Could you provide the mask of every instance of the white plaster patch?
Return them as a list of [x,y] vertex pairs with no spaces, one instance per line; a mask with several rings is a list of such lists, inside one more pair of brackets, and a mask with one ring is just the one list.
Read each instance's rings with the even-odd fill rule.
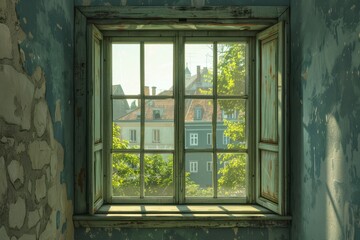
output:
[[33,73],[32,77],[38,82],[41,80],[42,75],[42,71],[41,67],[37,66]]
[[28,228],[30,229],[35,226],[36,226],[36,225],[40,220],[40,215],[38,210],[34,210],[36,211],[32,211],[28,213]]
[[50,170],[52,179],[55,179],[55,177],[57,173],[57,164],[58,160],[57,157],[57,153],[53,152],[51,156],[50,166]]
[[5,59],[3,58],[12,59],[12,47],[11,36],[9,28],[4,24],[0,23],[0,37],[1,35],[0,42],[0,59]]
[[7,177],[5,165],[5,161],[4,157],[0,157],[0,205],[3,205],[4,199],[7,194],[6,195],[8,188],[7,181]]
[[14,204],[10,204],[9,207],[9,224],[10,228],[16,228],[20,229],[23,226],[25,218],[26,213],[26,209],[25,200],[22,198],[18,198],[16,202]]
[[8,235],[7,234],[6,230],[4,226],[3,225],[0,229],[0,239],[3,240],[10,240]]
[[36,89],[35,92],[35,99],[38,99],[45,98],[46,86],[45,80],[41,85],[41,87]]
[[45,100],[43,100],[41,101],[35,105],[34,114],[34,124],[36,131],[38,137],[41,137],[45,133],[47,121],[48,113],[48,108],[47,104]]
[[30,142],[28,153],[32,164],[32,168],[35,169],[42,169],[45,165],[50,163],[51,150],[47,142],[43,141],[35,141],[31,143]]
[[12,160],[7,169],[8,169],[8,174],[12,183],[16,190],[17,189],[18,189],[23,185],[24,181],[24,170],[22,165],[16,160]]
[[34,91],[34,86],[27,77],[23,74],[16,71],[12,66],[6,65],[0,65],[0,76],[2,88],[1,86],[0,91],[0,117],[3,117],[5,121],[11,124],[19,125],[24,129],[29,130],[31,121],[31,108],[33,99]]
[[19,240],[36,240],[36,235],[30,234],[25,234],[18,239]]
[[60,123],[62,122],[61,115],[61,101],[59,100],[56,101],[55,114],[55,122],[60,122]]
[[56,233],[57,235],[56,226],[56,211],[53,211],[50,216],[50,218],[47,224],[45,229],[41,234],[39,239],[41,240],[56,239]]
[[40,177],[42,178],[36,180],[35,185],[35,195],[38,202],[42,201],[40,200],[44,198],[45,198],[46,194],[46,181],[45,176]]

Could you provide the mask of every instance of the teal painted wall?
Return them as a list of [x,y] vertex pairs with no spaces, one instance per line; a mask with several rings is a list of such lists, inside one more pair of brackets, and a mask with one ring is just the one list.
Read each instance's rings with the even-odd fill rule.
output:
[[292,214],[293,218],[291,234],[293,240],[308,239],[360,239],[360,88],[360,4],[358,0],[333,0],[303,1],[291,0],[291,69],[292,73],[291,84],[291,120],[291,168]]
[[[46,80],[46,97],[54,127],[54,133],[56,140],[60,142],[64,149],[64,170],[61,176],[61,181],[67,184],[69,200],[73,198],[73,125],[74,118],[73,107],[73,57],[74,49],[73,42],[74,20],[74,4],[73,0],[67,1],[50,1],[46,0],[36,1],[32,1],[20,0],[16,6],[16,10],[19,17],[20,26],[27,36],[25,40],[21,42],[19,47],[24,51],[25,60],[23,64],[24,70],[31,76],[38,65],[41,67],[44,73]],[[55,117],[56,105],[58,105],[58,111],[60,111],[60,116]]]

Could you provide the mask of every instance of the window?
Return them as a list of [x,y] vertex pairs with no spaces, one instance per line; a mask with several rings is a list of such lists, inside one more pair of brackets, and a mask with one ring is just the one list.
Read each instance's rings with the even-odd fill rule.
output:
[[213,170],[213,162],[209,161],[206,163],[206,166],[207,172],[212,172]]
[[190,172],[193,173],[197,173],[198,171],[198,162],[196,161],[190,161],[190,166],[189,164],[190,168]]
[[212,145],[212,133],[207,133],[207,145]]
[[190,146],[197,146],[198,144],[198,134],[196,133],[190,133]]
[[[128,31],[114,32],[104,31],[105,36],[93,26],[89,26],[89,63],[89,88],[88,110],[88,129],[92,129],[88,139],[90,195],[90,213],[97,209],[103,202],[114,203],[257,203],[279,213],[284,213],[284,203],[283,198],[285,191],[284,175],[285,143],[286,135],[284,131],[286,106],[283,61],[284,53],[282,49],[283,41],[282,24],[278,24],[258,34],[250,31],[243,35],[241,31],[203,31],[167,31],[162,33],[149,31]],[[189,166],[189,171],[193,173],[198,172],[198,161],[205,162],[207,171],[212,169],[210,183],[199,184],[199,196],[194,197],[187,195],[186,170],[180,166]],[[234,171],[244,176],[243,181],[235,181],[233,186],[222,185],[223,175],[221,163],[226,161],[230,163],[239,162],[228,166],[239,166]],[[117,102],[121,102],[125,112],[118,118],[111,117],[114,111],[110,106],[118,106]],[[192,63],[187,58],[197,59],[200,66],[188,64],[190,73],[185,80],[185,62]],[[222,111],[234,112],[237,116],[227,123],[222,118]],[[156,140],[160,141],[160,130],[162,131],[163,143],[155,150],[151,144]],[[130,130],[129,139],[122,139],[122,135],[117,133]],[[110,89],[116,85],[120,85],[124,91],[114,92]],[[234,56],[235,68],[231,67],[226,60]],[[139,129],[139,134],[134,138],[130,129]],[[201,111],[187,111],[195,106],[201,106]],[[180,193],[179,182],[184,184],[185,191]],[[150,95],[148,86],[154,86],[156,90]],[[166,179],[166,187],[157,180]],[[233,144],[229,144],[230,137],[236,139]],[[133,140],[139,144],[125,145]],[[165,166],[166,171],[160,171],[159,166]],[[205,132],[208,139],[200,138]],[[224,128],[227,132],[221,137]],[[202,181],[194,177],[193,181]],[[125,162],[121,168],[116,167]],[[270,75],[269,72],[280,73]],[[240,141],[245,144],[236,145]],[[158,134],[152,130],[159,130]]]
[[153,132],[153,138],[152,142],[155,143],[160,143],[160,131],[159,129],[155,129],[151,132]]
[[200,107],[196,107],[195,110],[194,119],[197,120],[202,120],[202,108]]
[[226,145],[230,143],[230,138],[224,131],[223,136],[223,144]]
[[153,110],[153,119],[157,120],[155,119],[161,119],[160,110]]
[[131,129],[130,132],[130,142],[135,143],[136,141],[136,130],[135,129]]

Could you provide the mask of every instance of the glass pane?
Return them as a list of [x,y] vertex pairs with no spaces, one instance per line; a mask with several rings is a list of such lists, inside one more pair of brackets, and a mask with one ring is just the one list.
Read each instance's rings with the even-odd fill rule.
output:
[[140,197],[140,159],[138,154],[121,153],[112,154],[112,178],[113,196],[133,196]]
[[145,113],[145,149],[174,149],[174,99],[163,99],[159,100],[146,100]]
[[173,173],[173,154],[145,154],[145,173],[144,177],[145,185],[145,196],[174,196]]
[[141,115],[140,100],[134,99],[126,99],[122,100],[113,100],[113,149],[127,149],[140,148]]
[[218,168],[218,197],[246,197],[247,175],[246,173],[247,169],[247,154],[231,153],[219,153],[218,156],[219,165]]
[[212,171],[208,171],[207,167],[208,162],[212,162],[212,153],[187,153],[185,161],[185,185],[186,197],[213,197],[213,182]]
[[247,94],[246,84],[247,74],[247,63],[246,59],[247,49],[247,43],[222,43],[218,45],[218,67],[217,71],[218,73],[217,86],[219,95],[242,95]]
[[145,95],[173,95],[173,67],[173,44],[171,43],[151,44],[145,43]]
[[186,66],[185,71],[185,95],[212,95],[213,91],[213,43],[204,44],[186,43],[185,46],[185,62]]
[[117,43],[112,45],[112,93],[115,95],[140,95],[140,43]]
[[232,100],[226,99],[218,100],[217,128],[217,148],[224,149],[233,149],[246,148],[247,144],[246,131],[246,100],[240,99]]
[[185,102],[185,148],[189,149],[190,148],[212,148],[212,143],[208,145],[208,133],[212,134],[213,104],[213,100],[205,99],[186,99]]

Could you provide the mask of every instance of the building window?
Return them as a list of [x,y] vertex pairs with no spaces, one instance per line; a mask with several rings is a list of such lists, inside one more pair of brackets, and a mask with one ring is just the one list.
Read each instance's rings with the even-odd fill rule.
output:
[[190,173],[197,173],[198,171],[198,162],[196,161],[190,161],[189,165],[190,167]]
[[213,162],[212,161],[208,161],[206,164],[207,173],[208,172],[212,172],[213,170]]
[[228,136],[224,133],[223,134],[223,144],[226,145],[230,143],[230,137]]
[[202,120],[202,115],[203,115],[202,111],[203,111],[201,107],[196,107],[195,110],[194,116],[194,120]]
[[130,140],[129,141],[133,143],[135,143],[137,141],[136,138],[136,130],[135,129],[131,129],[130,132]]
[[153,119],[156,120],[161,119],[160,110],[153,110]]
[[158,129],[153,129],[152,134],[152,138],[153,136],[152,141],[154,143],[160,143],[160,130]]
[[190,133],[190,146],[197,146],[198,144],[198,134],[196,133]]
[[212,145],[212,133],[207,133],[207,145]]
[[[104,42],[101,33],[94,25],[89,26],[89,50],[90,64],[88,89],[96,88],[89,95],[88,129],[93,129],[89,134],[89,170],[91,177],[89,205],[93,211],[104,202],[119,203],[171,203],[175,204],[207,202],[216,203],[258,203],[278,213],[283,213],[284,178],[283,171],[285,136],[283,123],[287,121],[283,115],[286,102],[284,91],[285,85],[282,57],[282,25],[278,24],[265,32],[243,35],[241,31],[209,31],[205,34],[200,31],[168,31],[165,35],[156,31],[121,31],[107,35]],[[190,195],[185,166],[189,166],[189,171],[193,173],[198,172],[198,161],[206,163],[206,170],[212,170],[212,180],[217,183],[210,187],[200,183],[199,176],[191,178],[192,187],[196,186],[198,195]],[[107,106],[116,106],[115,100],[130,104],[135,101],[136,105],[126,108],[115,120],[112,115],[114,110]],[[225,160],[230,162],[239,177],[232,179],[218,166]],[[185,63],[196,57],[203,66],[187,66],[193,75],[185,79]],[[139,130],[138,139],[130,130],[130,139],[121,139],[118,133],[125,129],[135,129]],[[222,111],[235,114],[230,117],[233,121],[223,121]],[[151,143],[160,142],[160,128],[162,133],[162,145],[154,149]],[[111,92],[114,85],[121,85],[123,92]],[[148,85],[156,87],[156,94],[150,94]],[[208,132],[206,142],[198,137]],[[251,178],[254,172],[259,173],[255,182]],[[193,106],[201,106],[202,111],[192,110]],[[253,58],[258,61],[254,69]],[[220,136],[225,130],[229,135]],[[178,183],[185,183],[182,189]],[[127,143],[137,141],[137,145]],[[246,144],[237,145],[238,141]],[[202,196],[203,192],[210,193]]]

